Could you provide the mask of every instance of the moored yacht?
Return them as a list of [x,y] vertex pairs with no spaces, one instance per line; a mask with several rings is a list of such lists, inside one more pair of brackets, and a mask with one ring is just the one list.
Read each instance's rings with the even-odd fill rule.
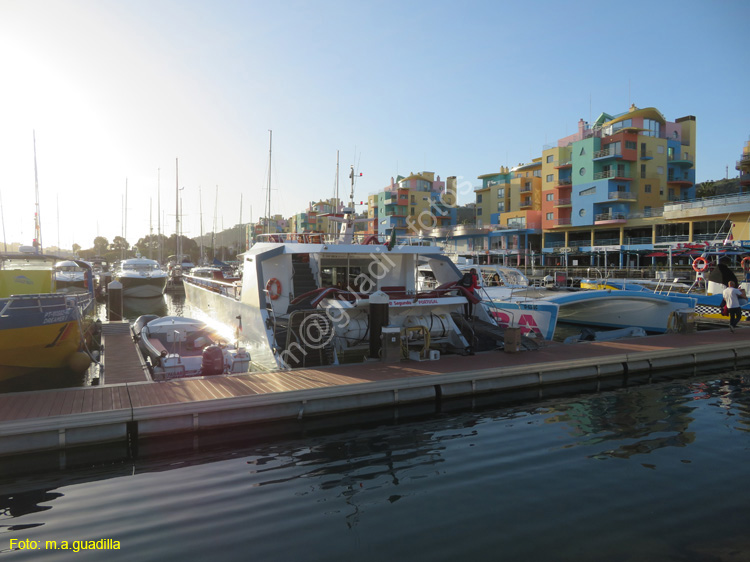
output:
[[137,257],[123,260],[115,273],[115,279],[122,284],[123,296],[128,297],[146,298],[163,295],[165,291],[168,277],[167,273],[160,267],[157,261],[145,258]]

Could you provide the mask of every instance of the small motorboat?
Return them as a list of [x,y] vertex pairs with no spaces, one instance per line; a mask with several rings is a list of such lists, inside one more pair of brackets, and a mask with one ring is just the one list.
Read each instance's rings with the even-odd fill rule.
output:
[[250,365],[250,354],[243,348],[229,344],[208,325],[198,320],[174,316],[159,317],[154,315],[144,315],[137,319],[132,328],[133,336],[155,381],[197,376],[207,376],[248,372]]

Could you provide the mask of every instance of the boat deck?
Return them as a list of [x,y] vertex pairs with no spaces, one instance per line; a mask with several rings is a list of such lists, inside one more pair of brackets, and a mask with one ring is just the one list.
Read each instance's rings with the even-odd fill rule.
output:
[[514,353],[495,351],[468,356],[445,356],[436,361],[373,362],[287,371],[181,379],[162,382],[150,382],[128,333],[115,333],[122,328],[105,328],[104,385],[0,395],[0,455],[61,448],[152,435],[282,419],[300,419],[307,416],[356,410],[520,388],[541,388],[545,385],[577,381],[597,381],[607,377],[623,377],[669,369],[733,369],[750,367],[750,327],[739,327],[734,334],[722,329],[566,345],[547,341],[537,350]]

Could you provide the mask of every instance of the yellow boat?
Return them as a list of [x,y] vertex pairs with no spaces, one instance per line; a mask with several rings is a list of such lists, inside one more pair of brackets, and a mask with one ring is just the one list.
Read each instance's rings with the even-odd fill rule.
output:
[[85,262],[80,262],[88,267],[88,285],[85,291],[74,293],[56,293],[54,265],[59,258],[45,254],[0,254],[0,381],[13,378],[44,369],[60,369],[67,368],[80,371],[89,366],[90,358],[85,351],[87,338],[92,334],[95,305],[91,269]]

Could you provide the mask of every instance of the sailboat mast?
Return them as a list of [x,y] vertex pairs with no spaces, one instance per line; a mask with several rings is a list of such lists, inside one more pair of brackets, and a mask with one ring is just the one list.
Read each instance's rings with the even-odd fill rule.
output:
[[266,210],[267,232],[269,235],[271,231],[270,221],[271,223],[271,176],[272,154],[272,130],[269,130],[269,157],[268,178],[267,195]]
[[160,198],[160,169],[157,169],[157,227],[159,246],[159,251],[158,256],[160,264],[163,264],[163,249],[162,247],[163,243],[161,229],[161,221]]
[[4,247],[4,251],[7,252],[7,245],[5,229],[4,216],[2,201],[1,192],[0,194],[0,220],[2,223],[3,239]]
[[152,253],[153,237],[152,212],[153,202],[151,197],[150,202],[149,208],[150,212],[149,225],[149,259],[153,259]]
[[216,240],[217,220],[218,198],[218,184],[216,187],[215,204],[215,208],[213,224],[212,241],[212,256],[215,260],[216,256],[215,244]]
[[34,166],[35,180],[35,196],[36,200],[35,207],[35,227],[34,242],[33,244],[37,253],[43,253],[43,248],[41,230],[41,228],[39,194],[38,183],[38,174],[36,152],[35,131],[33,131]]
[[180,217],[179,194],[179,179],[178,164],[178,160],[176,157],[176,189],[175,193],[176,215],[175,231],[176,233],[176,264],[182,264],[181,250],[180,229]]
[[205,262],[204,253],[203,229],[202,218],[202,189],[199,185],[199,200],[200,222],[200,258],[201,266]]
[[238,240],[238,254],[244,252],[244,248],[242,246],[242,239],[241,235],[242,231],[242,207],[243,199],[241,193],[240,204],[239,217]]

